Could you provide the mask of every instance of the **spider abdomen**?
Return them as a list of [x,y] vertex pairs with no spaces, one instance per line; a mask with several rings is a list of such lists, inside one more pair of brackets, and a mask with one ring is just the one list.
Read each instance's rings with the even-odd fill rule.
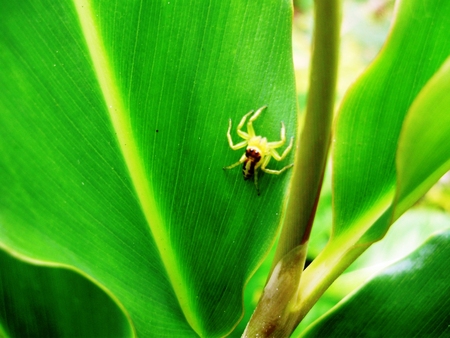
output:
[[[234,145],[231,134],[232,122],[230,118],[227,134],[228,143],[232,150],[237,150],[246,147],[245,153],[240,157],[239,161],[222,169],[231,169],[243,163],[242,169],[245,181],[254,177],[254,182],[259,196],[258,179],[258,169],[269,174],[278,175],[293,166],[293,163],[285,166],[279,170],[266,168],[272,157],[277,161],[282,161],[288,154],[291,150],[293,145],[293,137],[291,137],[289,144],[280,156],[276,149],[282,147],[286,141],[284,122],[281,122],[280,141],[268,142],[267,138],[256,134],[253,125],[253,123],[267,106],[263,106],[255,112],[252,110],[243,116],[237,127],[237,134],[244,140]],[[243,131],[242,128],[247,120],[247,132]]]
[[256,166],[261,159],[261,154],[259,150],[255,148],[252,148],[248,147],[246,151],[246,158],[243,164],[243,171],[244,179],[246,180],[250,178],[254,175]]

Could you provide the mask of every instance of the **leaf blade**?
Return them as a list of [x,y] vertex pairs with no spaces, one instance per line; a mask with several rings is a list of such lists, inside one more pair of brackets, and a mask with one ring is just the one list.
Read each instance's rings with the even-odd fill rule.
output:
[[351,296],[340,303],[337,307],[311,326],[302,336],[307,337],[352,336],[356,335],[395,336],[419,336],[442,337],[449,333],[448,320],[448,314],[450,306],[448,295],[450,291],[448,281],[449,273],[446,267],[448,263],[450,232],[446,231],[431,238],[412,254],[387,268]]
[[[282,210],[289,173],[280,177],[262,177],[263,196],[257,199],[253,184],[245,184],[238,172],[223,173],[221,168],[241,156],[229,150],[226,140],[227,119],[236,121],[248,110],[269,103],[269,110],[255,124],[258,133],[272,140],[279,139],[280,120],[284,120],[288,137],[295,133],[295,90],[290,51],[290,24],[292,9],[288,2],[256,4],[252,2],[214,3],[202,6],[193,1],[173,2],[90,2],[92,22],[85,35],[96,29],[104,48],[96,54],[106,54],[109,60],[94,66],[75,7],[70,1],[49,5],[43,0],[18,5],[2,3],[2,16],[15,19],[2,20],[1,59],[6,69],[0,77],[0,82],[7,90],[1,95],[0,134],[0,182],[0,232],[3,246],[35,259],[69,265],[87,274],[114,294],[129,312],[139,335],[196,336],[195,332],[186,321],[185,314],[201,334],[210,336],[223,335],[230,331],[242,315],[242,288],[273,242]],[[158,248],[159,235],[148,231],[156,222],[144,214],[142,204],[154,205],[164,223],[156,230],[166,233],[181,275],[181,284],[169,278],[161,259],[165,252]],[[135,167],[125,160],[122,149],[133,137],[136,151],[145,179],[134,179]],[[112,123],[104,96],[109,89],[109,99],[118,101],[124,122],[117,128]],[[143,199],[133,189],[142,182],[153,188],[154,202]],[[173,288],[189,290],[183,314]],[[103,85],[98,81],[100,72],[110,72],[110,79]],[[121,134],[134,133],[118,142],[115,132],[122,128]]]
[[0,309],[0,321],[4,331],[0,330],[2,337],[13,336],[17,337],[24,336],[86,336],[135,337],[134,328],[130,325],[128,314],[124,313],[122,306],[118,307],[117,299],[113,299],[96,285],[73,271],[68,270],[62,267],[48,267],[33,265],[39,262],[25,263],[18,256],[14,257],[0,251],[0,266],[2,267],[0,277],[0,297],[3,305]]
[[447,96],[450,89],[450,59],[447,60],[426,85],[415,100],[408,113],[401,133],[397,155],[398,185],[396,195],[397,202],[394,219],[414,203],[446,172],[450,169],[449,155],[450,151],[448,147],[449,122],[450,101]]
[[[412,102],[421,89],[450,53],[449,47],[439,41],[445,41],[445,35],[439,27],[446,27],[449,23],[447,14],[450,10],[446,2],[427,3],[399,1],[397,8],[397,13],[387,42],[377,59],[349,92],[341,108],[340,116],[337,121],[337,130],[333,156],[340,161],[334,161],[335,208],[336,212],[335,221],[336,235],[343,231],[374,204],[380,204],[378,208],[374,209],[371,223],[377,220],[390,205],[395,193],[396,176],[395,169],[395,159],[398,139],[404,118]],[[389,225],[382,222],[371,233],[372,238],[381,237]],[[416,17],[409,14],[418,11],[425,14]],[[420,40],[420,50],[416,49]]]

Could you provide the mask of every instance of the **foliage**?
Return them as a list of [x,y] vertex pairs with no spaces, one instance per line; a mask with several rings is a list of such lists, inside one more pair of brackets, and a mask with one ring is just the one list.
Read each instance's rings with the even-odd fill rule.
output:
[[[382,238],[394,222],[417,201],[450,167],[449,131],[450,51],[447,29],[450,25],[450,2],[440,1],[399,0],[389,36],[379,56],[347,92],[338,111],[332,141],[332,187],[333,228],[331,239],[300,277],[319,196],[328,151],[335,90],[340,2],[316,3],[314,41],[306,118],[297,118],[295,85],[291,53],[292,4],[288,1],[127,1],[81,0],[65,1],[28,0],[19,2],[0,1],[0,87],[0,272],[0,337],[63,336],[215,337],[229,335],[243,315],[242,294],[246,283],[269,252],[284,222],[271,269],[274,273],[264,291],[279,308],[274,322],[255,313],[247,329],[263,336],[289,335],[329,286],[371,245]],[[389,315],[384,336],[415,325],[430,336],[444,335],[449,308],[447,279],[449,236],[447,231],[437,235],[408,257],[380,274],[307,330],[304,336],[348,335],[350,322],[359,335],[378,333],[376,323]],[[261,196],[257,196],[253,183],[243,181],[238,169],[224,172],[221,168],[237,161],[243,153],[230,150],[225,136],[230,117],[235,125],[245,113],[267,104],[268,108],[254,125],[258,134],[278,141],[281,120],[285,123],[288,137],[295,136],[297,146],[294,169],[279,176],[260,175]],[[371,308],[380,308],[380,303],[397,302],[400,306],[376,312],[359,311],[371,295]],[[293,156],[281,163],[271,162],[269,166],[278,169],[293,161]],[[424,218],[416,217],[412,229]],[[403,245],[399,235],[395,245]],[[427,316],[417,316],[418,308]]]

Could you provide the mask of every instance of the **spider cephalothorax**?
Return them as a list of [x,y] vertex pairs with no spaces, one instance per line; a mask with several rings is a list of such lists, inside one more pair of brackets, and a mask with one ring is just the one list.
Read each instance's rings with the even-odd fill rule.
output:
[[[237,150],[247,146],[246,151],[242,156],[238,162],[223,168],[226,169],[231,169],[243,163],[243,173],[245,181],[253,176],[254,178],[255,185],[259,195],[257,170],[260,169],[266,173],[278,175],[287,169],[293,166],[293,164],[288,165],[280,170],[267,169],[266,167],[272,157],[279,161],[283,160],[291,150],[293,143],[293,138],[291,138],[289,146],[284,151],[281,156],[278,153],[275,149],[283,146],[286,142],[285,131],[285,127],[283,122],[281,122],[281,141],[268,142],[266,137],[256,136],[252,123],[256,120],[261,113],[268,106],[263,106],[254,113],[251,111],[245,115],[243,117],[237,127],[237,134],[245,140],[237,144],[233,144],[232,138],[230,133],[231,129],[231,118],[229,121],[229,126],[227,134],[228,141],[230,146],[233,150]],[[249,120],[247,124],[247,133],[241,130],[244,125],[247,118],[250,114],[254,114]]]

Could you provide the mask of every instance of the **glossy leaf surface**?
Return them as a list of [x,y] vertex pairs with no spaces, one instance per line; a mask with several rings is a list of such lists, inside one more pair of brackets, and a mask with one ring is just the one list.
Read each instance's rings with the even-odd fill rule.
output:
[[446,337],[450,332],[448,321],[450,310],[450,271],[448,267],[448,257],[450,257],[450,232],[448,231],[430,239],[417,250],[402,260],[383,270],[381,274],[374,278],[351,296],[343,301],[332,311],[310,328],[302,337],[352,337],[356,336],[371,337]]
[[0,328],[0,337],[134,337],[133,329],[128,320],[110,297],[95,285],[76,273],[63,268],[53,267],[41,267],[26,263],[6,254],[4,251],[0,251],[0,325],[4,330],[3,334]]
[[444,64],[423,89],[415,100],[408,114],[404,124],[399,142],[397,161],[398,175],[399,179],[396,198],[401,202],[397,206],[397,214],[408,208],[430,188],[450,167],[450,57]]
[[[399,1],[393,25],[387,42],[376,60],[349,91],[343,102],[337,121],[333,163],[335,216],[335,236],[351,232],[361,235],[386,212],[393,200],[396,187],[396,174],[395,161],[399,136],[406,115],[414,99],[450,54],[450,46],[446,27],[450,27],[450,3],[443,1]],[[359,243],[366,244],[378,239],[384,234],[390,224],[389,214],[386,219],[381,219]]]
[[0,240],[2,247],[43,263],[68,265],[88,276],[115,296],[127,313],[140,336],[221,336],[230,331],[242,315],[242,287],[274,241],[290,173],[278,177],[266,175],[260,178],[261,197],[257,195],[252,182],[243,182],[240,170],[223,172],[222,167],[237,161],[243,153],[230,150],[226,138],[228,119],[232,118],[234,125],[247,112],[267,104],[268,108],[255,124],[256,131],[272,140],[279,140],[280,121],[285,120],[288,138],[295,134],[295,90],[291,58],[291,6],[290,2],[138,1],[87,1],[83,0],[51,2],[43,1],[0,2],[0,61],[2,65],[0,103]]

